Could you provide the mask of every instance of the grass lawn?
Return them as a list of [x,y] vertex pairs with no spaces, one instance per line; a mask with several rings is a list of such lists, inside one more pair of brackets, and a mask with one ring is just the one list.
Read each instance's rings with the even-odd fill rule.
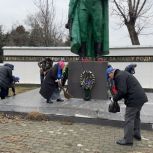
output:
[[[16,85],[15,90],[16,90],[16,94],[18,94],[31,90],[38,88],[38,86],[34,85],[28,85],[30,86],[26,85]],[[12,96],[13,94],[12,90],[13,89],[9,88],[9,96]]]

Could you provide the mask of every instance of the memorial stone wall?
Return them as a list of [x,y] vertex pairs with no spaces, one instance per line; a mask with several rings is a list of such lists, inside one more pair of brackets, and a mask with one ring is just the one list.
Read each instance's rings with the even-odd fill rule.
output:
[[[20,83],[27,84],[38,84],[40,83],[39,72],[38,61],[39,61],[44,57],[50,57],[55,63],[61,59],[65,60],[67,62],[79,60],[77,55],[70,52],[70,48],[68,47],[3,47],[3,54],[4,55],[0,54],[0,59],[1,65],[5,63],[9,63],[14,64],[15,68],[13,73],[21,78]],[[136,69],[136,73],[135,75],[136,77],[140,82],[144,88],[149,88],[153,89],[153,47],[149,46],[145,46],[141,47],[139,46],[135,46],[137,47],[120,47],[110,48],[110,54],[104,57],[106,61],[108,61],[114,68],[118,68],[122,70],[129,64],[131,63],[135,63],[138,65]]]

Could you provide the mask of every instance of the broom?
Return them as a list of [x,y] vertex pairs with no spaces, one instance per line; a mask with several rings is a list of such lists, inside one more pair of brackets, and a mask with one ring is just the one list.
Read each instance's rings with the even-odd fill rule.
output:
[[72,96],[69,92],[68,94],[68,90],[67,92],[63,86],[62,86],[60,82],[58,82],[58,85],[61,90],[62,88],[63,94],[64,92],[64,96],[67,100],[68,99],[72,98]]

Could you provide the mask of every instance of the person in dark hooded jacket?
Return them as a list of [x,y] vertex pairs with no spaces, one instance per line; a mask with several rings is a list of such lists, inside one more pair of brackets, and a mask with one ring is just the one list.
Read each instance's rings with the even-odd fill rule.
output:
[[5,98],[8,94],[8,90],[11,85],[13,77],[12,75],[12,71],[14,68],[15,67],[11,64],[8,63],[4,64],[4,65],[0,67],[0,95],[1,99],[5,99]]
[[[115,86],[114,81],[107,76],[108,90],[109,88],[108,92],[109,90],[109,95],[115,95],[117,92],[117,90]],[[124,70],[125,71],[129,72],[131,74],[135,74],[135,69],[137,66],[137,64],[130,64],[126,66]],[[109,64],[108,63],[107,70],[113,69],[113,67]]]
[[126,71],[132,74],[135,74],[135,69],[137,66],[137,64],[130,64],[125,67],[125,71]]
[[107,69],[107,74],[109,77],[110,78],[114,80],[115,86],[117,90],[117,92],[114,96],[113,94],[113,101],[117,102],[123,98],[125,100],[124,102],[126,106],[125,115],[124,137],[123,139],[117,141],[116,143],[120,145],[133,145],[133,137],[138,140],[141,140],[140,121],[140,112],[142,107],[144,103],[148,101],[147,97],[144,91],[144,90],[136,78],[131,74],[125,71],[122,71],[118,69]]
[[44,79],[47,74],[48,70],[49,71],[53,64],[53,61],[49,58],[43,58],[39,63],[38,61],[38,65],[40,69],[40,77],[41,85]]

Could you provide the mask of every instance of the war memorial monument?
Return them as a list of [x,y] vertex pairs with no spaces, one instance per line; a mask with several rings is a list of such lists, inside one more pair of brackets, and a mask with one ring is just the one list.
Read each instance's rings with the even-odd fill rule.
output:
[[103,60],[103,56],[109,54],[109,43],[108,14],[108,0],[98,1],[100,0],[88,0],[86,1],[70,0],[69,5],[68,21],[65,28],[69,29],[71,44],[71,52],[75,53],[75,54],[79,55],[79,61],[69,63],[69,76],[68,81],[69,79],[68,88],[69,92],[76,98],[80,98],[84,97],[84,100],[90,100],[91,98],[100,99],[107,99],[106,76],[106,72],[107,62]]

